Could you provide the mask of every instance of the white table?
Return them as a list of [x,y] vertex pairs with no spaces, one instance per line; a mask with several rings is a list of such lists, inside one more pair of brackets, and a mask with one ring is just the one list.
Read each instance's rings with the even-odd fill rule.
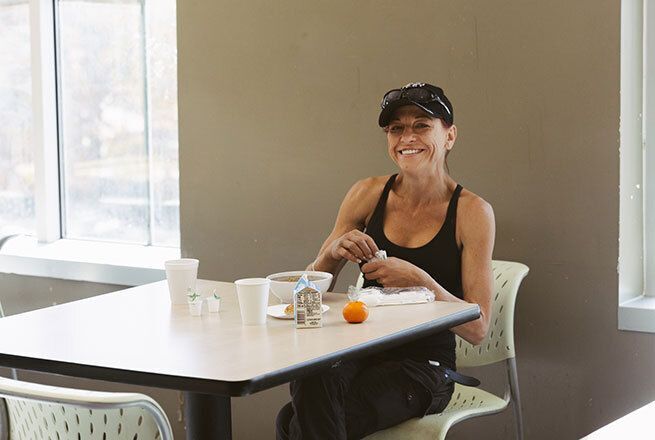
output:
[[653,439],[653,421],[655,418],[655,401],[646,405],[605,426],[583,438],[582,440],[605,440],[628,439],[634,440],[645,439]]
[[368,321],[357,325],[345,323],[340,311],[347,298],[344,294],[327,293],[323,302],[332,308],[324,315],[324,326],[319,329],[295,329],[292,321],[269,318],[265,326],[241,326],[234,284],[199,280],[198,288],[206,297],[215,287],[222,298],[221,313],[209,314],[205,306],[202,317],[190,316],[187,305],[171,306],[166,281],[158,282],[0,319],[0,365],[63,375],[182,390],[186,398],[187,438],[231,438],[230,396],[241,396],[264,390],[319,371],[341,360],[365,356],[442,330],[479,317],[478,305],[437,302],[425,304],[372,308]]

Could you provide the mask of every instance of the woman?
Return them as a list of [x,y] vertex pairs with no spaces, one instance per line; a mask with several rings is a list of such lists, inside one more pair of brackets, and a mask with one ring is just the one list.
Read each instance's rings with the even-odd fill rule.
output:
[[[456,140],[457,130],[453,122],[453,107],[440,87],[422,83],[412,83],[384,94],[379,123],[386,133],[389,155],[399,168],[399,174],[369,178],[359,181],[350,189],[340,208],[334,228],[310,268],[333,273],[335,278],[348,260],[360,265],[367,286],[401,287],[406,286],[425,286],[434,292],[438,301],[478,303],[481,313],[479,319],[362,360],[339,363],[326,372],[291,383],[292,401],[280,411],[277,421],[277,436],[281,439],[343,439],[360,438],[408,419],[442,411],[447,405],[453,390],[452,372],[455,368],[455,334],[474,344],[479,344],[487,333],[491,308],[492,275],[491,262],[495,228],[492,208],[486,201],[457,184],[449,175],[446,159]],[[386,250],[389,259],[369,261],[379,249]]]

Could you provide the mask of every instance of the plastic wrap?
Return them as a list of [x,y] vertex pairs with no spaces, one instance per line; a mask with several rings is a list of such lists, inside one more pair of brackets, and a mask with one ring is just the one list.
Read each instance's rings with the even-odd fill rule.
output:
[[423,286],[405,287],[371,287],[358,289],[351,285],[348,290],[348,295],[351,300],[358,300],[364,302],[370,307],[389,305],[396,305],[409,304],[426,303],[435,301],[435,293]]

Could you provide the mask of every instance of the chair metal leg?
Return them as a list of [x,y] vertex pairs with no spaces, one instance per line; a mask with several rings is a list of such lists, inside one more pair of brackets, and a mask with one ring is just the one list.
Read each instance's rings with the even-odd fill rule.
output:
[[511,399],[514,412],[516,427],[516,436],[518,440],[523,440],[523,426],[521,404],[519,389],[517,370],[515,358],[510,358],[505,361],[507,362],[508,380],[511,392]]

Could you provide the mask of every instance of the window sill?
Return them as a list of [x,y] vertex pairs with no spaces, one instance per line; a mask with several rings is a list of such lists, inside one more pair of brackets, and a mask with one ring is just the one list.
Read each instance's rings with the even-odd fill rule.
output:
[[180,249],[171,248],[64,239],[44,244],[37,242],[36,237],[18,236],[7,241],[0,250],[0,273],[54,278],[129,286],[140,285],[165,279],[164,261],[180,258]]
[[619,304],[618,323],[619,330],[626,330],[655,333],[655,297],[643,295],[623,302]]

